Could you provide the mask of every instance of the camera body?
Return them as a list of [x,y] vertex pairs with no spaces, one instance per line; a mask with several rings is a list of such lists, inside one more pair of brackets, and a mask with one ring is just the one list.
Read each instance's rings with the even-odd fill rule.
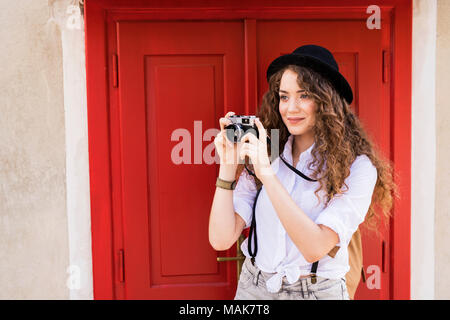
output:
[[257,117],[253,115],[248,116],[242,115],[232,115],[228,118],[233,122],[223,128],[226,130],[226,135],[229,141],[235,143],[240,142],[243,136],[249,131],[253,133],[258,139],[259,137],[258,130],[255,121]]

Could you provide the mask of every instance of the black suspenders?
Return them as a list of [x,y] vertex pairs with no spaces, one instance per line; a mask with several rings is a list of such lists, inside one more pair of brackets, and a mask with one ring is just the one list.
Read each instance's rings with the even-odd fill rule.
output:
[[[254,266],[255,257],[257,253],[258,248],[257,243],[256,220],[255,210],[256,208],[256,204],[259,194],[262,189],[262,187],[258,189],[253,206],[252,214],[252,218],[249,232],[248,243],[248,251],[251,257],[251,261]],[[279,157],[290,169],[303,178],[308,181],[314,182],[318,180],[316,180],[309,178],[287,162],[280,153]],[[319,260],[312,264],[311,271],[311,281],[313,284],[317,282],[316,275]],[[249,174],[255,177],[256,176],[252,171],[248,169],[245,164],[245,167]],[[252,248],[252,240],[254,240],[254,251]]]

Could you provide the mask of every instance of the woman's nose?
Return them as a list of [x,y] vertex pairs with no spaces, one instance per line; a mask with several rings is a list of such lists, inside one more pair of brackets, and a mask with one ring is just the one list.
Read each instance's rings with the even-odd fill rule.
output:
[[291,111],[295,110],[300,109],[300,101],[299,101],[295,99],[289,99],[288,108]]

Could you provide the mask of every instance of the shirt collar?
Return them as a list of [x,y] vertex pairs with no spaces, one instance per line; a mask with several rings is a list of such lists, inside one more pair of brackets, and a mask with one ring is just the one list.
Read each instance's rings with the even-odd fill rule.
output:
[[[294,136],[290,135],[284,147],[283,154],[284,158],[288,160],[292,163],[293,163],[292,154],[292,145],[294,141]],[[313,142],[313,143],[308,149],[301,153],[299,157],[302,161],[304,159],[309,159],[311,155],[311,152],[315,144],[315,142]]]

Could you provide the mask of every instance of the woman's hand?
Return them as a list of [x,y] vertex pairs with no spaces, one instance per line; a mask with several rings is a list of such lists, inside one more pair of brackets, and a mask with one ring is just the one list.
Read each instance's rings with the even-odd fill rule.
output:
[[249,156],[254,168],[256,175],[261,182],[266,177],[274,174],[267,151],[267,134],[265,129],[259,119],[255,119],[255,123],[257,127],[258,131],[259,139],[251,132],[246,133],[241,140],[242,145],[239,151],[239,155],[241,159],[245,159],[245,156]]
[[220,165],[228,165],[232,167],[236,167],[237,169],[238,163],[238,144],[230,142],[226,136],[226,131],[224,128],[226,125],[231,124],[231,120],[228,117],[235,114],[234,112],[228,112],[224,117],[220,118],[219,122],[221,131],[219,132],[214,140],[215,147],[220,159]]

